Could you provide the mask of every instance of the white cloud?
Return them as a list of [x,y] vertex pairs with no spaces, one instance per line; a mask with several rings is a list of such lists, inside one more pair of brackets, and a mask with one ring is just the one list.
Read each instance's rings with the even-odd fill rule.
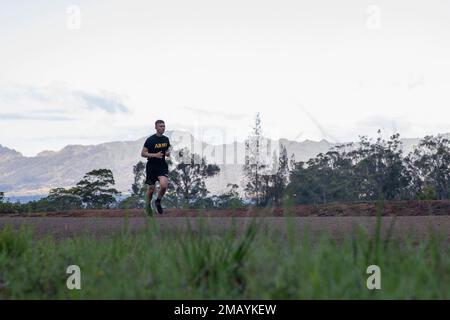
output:
[[113,129],[119,115],[124,118],[131,112],[120,95],[104,91],[95,93],[71,89],[62,85],[41,87],[29,86],[11,85],[0,87],[0,131],[3,144],[19,149],[26,155],[33,155],[45,149],[59,149],[68,143],[76,143],[77,139],[81,143],[96,143],[109,141],[111,138],[120,139],[119,135],[113,133]]
[[73,90],[63,86],[51,86],[41,87],[29,86],[12,85],[8,86],[0,86],[0,109],[4,112],[10,110],[14,113],[21,112],[23,117],[29,118],[30,115],[40,114],[40,116],[46,113],[50,115],[55,113],[62,114],[72,114],[76,115],[83,112],[95,110],[102,110],[110,114],[119,113],[127,113],[131,111],[124,105],[121,97],[115,94],[106,91],[102,91],[98,93],[93,93],[80,90]]

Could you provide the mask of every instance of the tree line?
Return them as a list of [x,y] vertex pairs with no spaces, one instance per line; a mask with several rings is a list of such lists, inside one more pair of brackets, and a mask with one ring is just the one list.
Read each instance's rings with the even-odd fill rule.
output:
[[450,140],[441,135],[434,136],[430,135],[421,140],[414,150],[404,155],[399,133],[394,134],[385,140],[378,129],[378,137],[374,140],[361,135],[358,142],[336,145],[328,151],[306,161],[295,161],[293,155],[288,158],[285,146],[281,146],[278,161],[278,170],[267,172],[267,164],[261,161],[261,148],[262,138],[261,121],[258,113],[255,121],[255,125],[246,145],[248,157],[244,166],[246,195],[256,206],[279,205],[285,200],[295,204],[323,204],[333,202],[347,202],[384,200],[439,200],[450,199]]
[[380,199],[393,200],[437,200],[450,199],[450,141],[441,135],[425,137],[411,153],[403,155],[399,134],[393,134],[387,139],[382,138],[379,131],[379,135],[375,141],[364,136],[360,137],[359,143],[342,144],[305,162],[296,162],[290,176],[290,182],[286,187],[285,194],[299,204],[356,201],[372,201]]
[[116,199],[121,193],[113,187],[116,184],[111,170],[107,169],[95,169],[85,174],[83,178],[73,188],[63,188],[59,187],[50,190],[48,196],[41,199],[22,204],[18,202],[14,203],[8,202],[4,203],[4,193],[0,200],[0,213],[43,212],[60,211],[82,209],[94,209],[109,208],[113,207],[117,201]]
[[[89,172],[72,188],[55,188],[50,190],[48,196],[41,199],[23,204],[19,203],[4,202],[4,193],[0,192],[0,213],[44,212],[89,209],[103,209],[116,208],[127,209],[144,207],[144,197],[147,187],[144,183],[145,179],[145,164],[142,160],[132,167],[134,180],[131,186],[131,195],[122,200],[117,200],[121,193],[114,188],[115,182],[112,171],[108,169],[97,169]],[[219,195],[210,195],[205,184],[205,180],[219,173],[220,169],[217,165],[207,163],[204,157],[190,153],[186,148],[174,153],[175,162],[168,160],[171,169],[169,174],[170,184],[164,200],[165,205],[169,207],[205,209],[216,208],[239,208],[244,206],[243,199],[239,196],[237,184],[229,184],[227,191]]]

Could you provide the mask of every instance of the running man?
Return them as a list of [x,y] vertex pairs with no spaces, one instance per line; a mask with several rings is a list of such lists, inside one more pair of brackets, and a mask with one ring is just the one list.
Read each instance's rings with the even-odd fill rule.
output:
[[145,201],[145,209],[148,214],[152,214],[152,198],[155,188],[156,181],[159,181],[160,189],[157,198],[153,204],[159,214],[163,214],[163,209],[161,205],[161,201],[167,189],[168,183],[168,166],[165,160],[165,157],[170,157],[169,149],[170,145],[169,138],[163,135],[165,131],[165,124],[163,120],[156,120],[155,125],[156,133],[148,138],[146,140],[141,153],[141,156],[147,158],[146,171],[146,178],[145,182],[148,186]]

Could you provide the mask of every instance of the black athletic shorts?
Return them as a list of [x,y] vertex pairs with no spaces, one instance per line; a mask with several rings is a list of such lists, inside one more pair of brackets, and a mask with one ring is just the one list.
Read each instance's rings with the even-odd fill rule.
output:
[[147,162],[146,169],[146,177],[145,184],[150,185],[154,185],[158,179],[159,176],[164,176],[168,177],[168,168],[167,164],[163,165],[160,165],[156,166]]

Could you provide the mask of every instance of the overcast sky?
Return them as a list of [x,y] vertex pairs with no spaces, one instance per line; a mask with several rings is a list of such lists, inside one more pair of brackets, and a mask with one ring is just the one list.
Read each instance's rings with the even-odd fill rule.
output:
[[256,112],[260,111],[265,134],[273,138],[326,140],[338,142],[354,140],[360,135],[375,136],[378,127],[387,135],[398,132],[404,137],[416,137],[450,131],[450,1],[399,1],[326,0],[314,1],[262,0],[72,1],[0,1],[0,143],[30,156],[44,150],[58,150],[68,144],[91,144],[119,140],[134,140],[153,133],[153,122],[159,118],[165,119],[167,130],[177,129],[188,130],[210,142],[218,143],[244,139],[250,130]]

